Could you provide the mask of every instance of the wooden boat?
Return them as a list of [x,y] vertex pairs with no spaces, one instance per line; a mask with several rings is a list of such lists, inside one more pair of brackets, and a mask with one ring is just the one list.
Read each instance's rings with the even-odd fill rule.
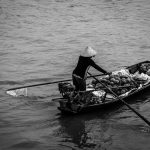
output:
[[[105,100],[103,102],[96,104],[86,105],[88,104],[75,104],[70,102],[68,98],[64,96],[64,93],[62,93],[63,97],[59,102],[60,106],[58,108],[62,113],[77,114],[92,111],[100,110],[108,108],[115,106],[119,103],[123,103],[117,98],[111,98],[109,99],[105,97]],[[150,85],[150,79],[144,84],[140,84],[139,87],[134,88],[134,89],[129,92],[127,93],[129,94],[125,94],[122,96],[118,96],[125,101],[129,101],[134,96],[138,94],[141,94],[144,90],[149,89]],[[141,65],[145,64],[149,64],[150,67],[150,61],[144,61],[142,62],[141,62],[125,68],[125,69],[129,70],[130,74],[135,74],[139,69]],[[60,92],[61,94],[61,91]]]

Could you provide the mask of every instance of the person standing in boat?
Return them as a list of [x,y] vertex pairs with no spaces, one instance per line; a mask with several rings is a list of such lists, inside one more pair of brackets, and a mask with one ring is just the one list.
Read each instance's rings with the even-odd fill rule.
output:
[[93,60],[92,58],[96,56],[95,55],[98,53],[95,50],[88,46],[89,47],[86,47],[84,51],[79,57],[79,59],[76,67],[73,71],[72,76],[73,84],[75,87],[75,91],[85,91],[86,89],[86,80],[87,72],[90,67],[91,66],[95,68],[97,70],[103,73],[109,73],[103,69],[96,64]]

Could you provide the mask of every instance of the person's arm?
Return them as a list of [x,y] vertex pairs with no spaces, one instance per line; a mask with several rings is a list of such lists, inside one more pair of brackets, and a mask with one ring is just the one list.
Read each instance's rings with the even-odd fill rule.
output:
[[97,70],[103,73],[108,73],[108,72],[100,67],[91,59],[90,60],[90,65],[96,69]]

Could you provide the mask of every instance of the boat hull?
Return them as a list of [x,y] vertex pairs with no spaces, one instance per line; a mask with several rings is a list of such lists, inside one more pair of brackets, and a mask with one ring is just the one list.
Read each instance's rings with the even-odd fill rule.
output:
[[[83,105],[70,104],[67,99],[66,99],[59,101],[60,105],[61,106],[57,108],[61,111],[61,112],[67,114],[65,113],[70,114],[78,114],[88,112],[95,111],[99,111],[112,108],[113,107],[115,107],[124,103],[120,100],[116,98],[116,99],[103,103],[91,105],[85,105],[81,106]],[[150,83],[148,83],[148,84],[141,87],[142,88],[137,89],[134,91],[130,93],[126,96],[122,97],[120,97],[121,99],[127,102],[134,100],[135,100],[135,97],[139,95],[143,94],[143,92],[145,92],[150,89]],[[126,68],[128,69],[132,69],[132,70],[137,68],[139,64],[147,62],[150,62],[150,61],[146,61],[133,65],[129,67]]]

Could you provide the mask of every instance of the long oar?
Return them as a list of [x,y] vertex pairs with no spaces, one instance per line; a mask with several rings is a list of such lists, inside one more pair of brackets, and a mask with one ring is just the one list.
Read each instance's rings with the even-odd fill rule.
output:
[[[137,115],[144,121],[146,122],[144,123],[147,123],[150,127],[150,122],[143,116],[134,109],[127,103],[121,98],[117,96],[119,95],[117,95],[108,87],[95,77],[93,75],[93,78],[101,84],[107,89],[119,100],[124,104]],[[92,76],[89,72],[87,73],[91,76]]]
[[[70,81],[73,79],[68,79],[66,80],[62,80],[51,82],[36,84],[30,85],[17,87],[8,89],[6,91],[7,94],[14,96],[21,96],[19,95],[27,96],[27,88],[32,87],[45,85],[58,83],[61,82],[65,82]],[[103,76],[107,74],[99,74],[101,75],[97,75],[86,77],[89,78],[99,76]]]

